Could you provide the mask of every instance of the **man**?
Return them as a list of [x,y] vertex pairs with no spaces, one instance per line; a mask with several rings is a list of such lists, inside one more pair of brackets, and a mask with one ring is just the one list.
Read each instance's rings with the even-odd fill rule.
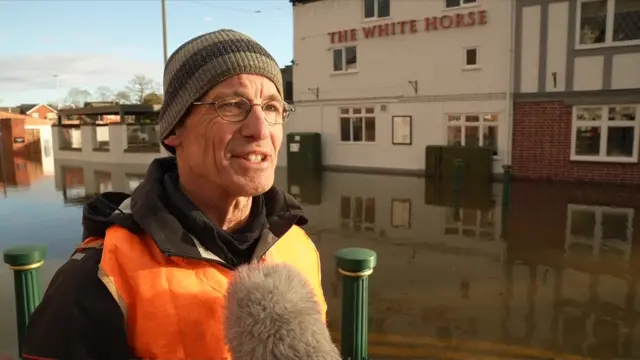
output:
[[283,138],[282,125],[292,110],[283,100],[281,72],[273,57],[259,44],[247,36],[231,30],[220,30],[194,38],[177,49],[167,62],[164,74],[165,101],[159,116],[162,144],[176,157],[158,158],[151,163],[144,180],[132,194],[106,193],[86,205],[83,214],[84,240],[68,262],[59,269],[30,320],[23,349],[25,359],[229,359],[223,331],[224,297],[227,284],[237,266],[253,261],[291,263],[302,272],[314,289],[324,315],[326,308],[320,284],[320,266],[318,252],[301,227],[308,221],[292,197],[273,187],[277,155]]

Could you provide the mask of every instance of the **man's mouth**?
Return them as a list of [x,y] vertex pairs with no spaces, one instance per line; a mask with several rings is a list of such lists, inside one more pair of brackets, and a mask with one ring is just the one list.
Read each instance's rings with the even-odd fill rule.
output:
[[269,155],[265,153],[259,152],[250,152],[246,153],[232,156],[232,158],[242,159],[250,163],[255,163],[255,164],[264,162],[268,160],[269,159]]
[[244,159],[250,162],[254,163],[258,163],[263,161],[267,158],[266,157],[264,154],[260,154],[252,153],[251,154],[247,154],[241,157]]

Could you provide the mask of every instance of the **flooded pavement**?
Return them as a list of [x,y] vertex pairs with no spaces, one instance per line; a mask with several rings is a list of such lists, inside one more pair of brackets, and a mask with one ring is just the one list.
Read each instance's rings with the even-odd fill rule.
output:
[[[443,186],[419,178],[326,172],[319,176],[307,177],[280,169],[275,183],[298,197],[311,220],[306,228],[320,251],[323,263],[323,284],[329,308],[329,326],[336,341],[340,336],[341,288],[333,254],[342,247],[366,247],[378,252],[379,261],[370,281],[369,353],[372,358],[461,359],[621,359],[640,358],[640,303],[637,290],[640,266],[640,193],[636,189],[557,183],[513,182],[508,206],[503,206],[502,184],[478,185],[465,190],[456,199],[450,186]],[[19,189],[8,189],[6,198],[0,198],[1,231],[0,250],[19,243],[47,244],[49,252],[43,276],[45,283],[80,239],[81,204],[88,195],[100,191],[130,191],[140,182],[145,167],[104,165],[68,162],[55,162],[55,176],[46,176]],[[12,275],[3,267],[0,272],[0,354],[15,354],[15,328]]]

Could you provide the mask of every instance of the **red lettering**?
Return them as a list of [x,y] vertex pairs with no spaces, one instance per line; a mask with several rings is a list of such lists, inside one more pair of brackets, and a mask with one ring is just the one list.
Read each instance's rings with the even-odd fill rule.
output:
[[389,35],[389,24],[381,24],[377,26],[378,28],[378,37],[390,36]]
[[327,34],[330,36],[330,41],[333,45],[336,41],[336,32],[331,32]]
[[341,43],[346,42],[347,40],[347,30],[343,30],[338,33],[338,42]]
[[369,27],[363,27],[362,29],[364,33],[365,39],[372,38],[375,36],[376,27],[375,26],[371,26]]
[[438,29],[437,21],[437,17],[435,17],[427,18],[429,17],[425,18],[425,31],[436,30]]
[[440,24],[443,29],[447,29],[452,27],[453,25],[453,19],[452,17],[448,15],[445,15],[440,18]]
[[417,31],[417,24],[416,20],[410,20],[410,32],[412,33],[416,33]]
[[475,18],[476,13],[474,12],[470,12],[467,14],[469,22],[468,20],[467,25],[467,26],[471,26],[475,25],[476,21],[476,16]]
[[[424,31],[427,32],[434,30],[465,27],[477,25],[486,25],[488,22],[488,13],[485,9],[466,13],[460,13],[448,15],[425,17]],[[417,25],[419,20],[404,20],[395,22],[362,27],[363,35],[365,39],[386,37],[400,34],[417,33],[418,29]],[[331,43],[356,42],[359,37],[357,28],[326,33]]]
[[408,23],[408,21],[401,21],[399,22],[400,28],[400,34],[405,34],[405,30],[406,26]]
[[486,10],[480,10],[482,11],[478,11],[479,19],[479,24],[483,25],[487,24],[487,14]]

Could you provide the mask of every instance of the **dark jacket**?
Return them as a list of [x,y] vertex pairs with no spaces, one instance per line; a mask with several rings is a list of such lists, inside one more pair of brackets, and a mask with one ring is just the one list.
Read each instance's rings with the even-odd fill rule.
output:
[[[22,351],[25,359],[62,359],[67,360],[105,359],[114,360],[135,358],[128,342],[124,319],[121,309],[98,276],[98,267],[102,253],[102,248],[82,248],[75,251],[71,257],[54,275],[45,293],[42,301],[33,314],[28,325]],[[147,233],[152,237],[160,250],[167,256],[175,256],[206,260],[201,257],[191,235],[187,233],[167,208],[161,184],[165,174],[176,171],[175,159],[170,157],[155,160],[151,163],[145,179],[131,195],[117,192],[104,193],[86,204],[83,211],[83,240],[93,237],[104,237],[107,229],[115,223],[137,234]],[[299,205],[292,197],[274,187],[263,195],[268,226],[255,249],[254,258],[261,258],[276,241],[294,225],[303,226],[308,222]],[[227,262],[221,264],[233,269]],[[130,212],[126,207],[130,202]]]

